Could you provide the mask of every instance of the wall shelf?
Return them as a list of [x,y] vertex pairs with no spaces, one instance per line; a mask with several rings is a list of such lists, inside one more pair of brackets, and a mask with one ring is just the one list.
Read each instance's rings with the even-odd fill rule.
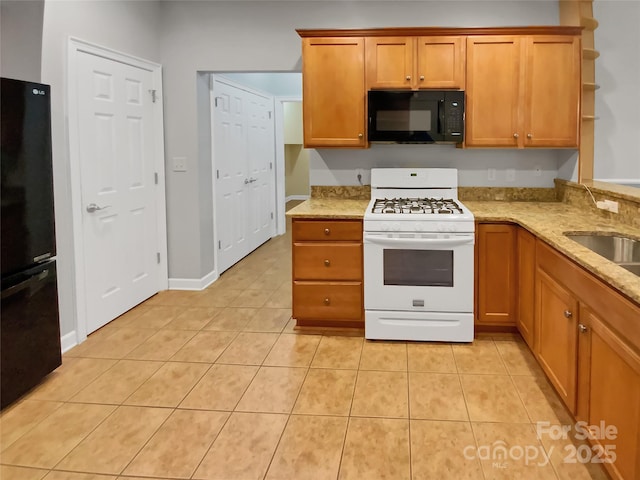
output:
[[601,87],[598,84],[590,82],[584,82],[583,84],[583,88],[584,90],[593,91],[597,90]]
[[581,18],[580,19],[580,25],[585,28],[585,30],[593,31],[597,28],[599,24],[597,20],[595,18],[587,17],[583,17]]
[[600,54],[597,50],[593,49],[584,48],[583,51],[583,58],[586,60],[593,60],[597,59],[600,55]]

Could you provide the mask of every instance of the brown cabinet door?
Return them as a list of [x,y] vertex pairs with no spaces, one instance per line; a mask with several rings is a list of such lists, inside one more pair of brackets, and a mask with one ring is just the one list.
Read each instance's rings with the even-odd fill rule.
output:
[[517,36],[468,36],[467,41],[466,109],[466,122],[465,145],[470,146],[496,146],[513,147],[522,146],[522,141],[519,121],[521,88],[521,38]]
[[517,284],[516,269],[516,226],[504,224],[481,224],[477,226],[477,299],[477,324],[515,326],[515,297]]
[[536,316],[535,339],[535,354],[540,364],[571,413],[576,414],[577,365],[577,337],[578,303],[572,294],[539,267],[536,274]]
[[465,83],[465,37],[457,36],[434,36],[432,37],[418,37],[417,42],[417,75],[414,83],[419,88],[431,88],[464,89]]
[[518,273],[517,302],[517,316],[516,323],[520,333],[528,345],[533,349],[535,310],[535,269],[536,267],[535,258],[536,237],[523,228],[518,226],[517,233],[517,269]]
[[580,41],[578,37],[560,36],[533,36],[526,39],[526,61],[525,76],[526,80],[524,118],[524,145],[534,147],[577,147],[579,142],[579,127],[581,75],[580,70]]
[[383,89],[387,88],[402,89],[411,89],[415,83],[414,72],[415,68],[414,61],[414,53],[415,37],[368,37],[365,39],[366,61],[366,83],[368,89]]
[[331,244],[323,243],[306,242],[293,244],[295,263],[293,267],[293,277],[298,280],[346,280],[361,281],[363,273],[362,262],[362,244],[348,243],[337,243]]
[[589,373],[588,392],[580,392],[580,395],[588,395],[589,414],[587,424],[600,426],[602,421],[605,426],[616,427],[616,437],[600,438],[596,440],[604,447],[612,445],[616,458],[614,463],[605,464],[614,479],[640,479],[640,407],[640,356],[607,327],[605,323],[585,307],[585,318],[580,319],[590,331],[590,351],[588,356],[581,353],[581,364],[587,361]]
[[333,37],[329,38],[303,38],[303,103],[304,141],[305,147],[366,147],[365,114],[365,103],[366,97],[364,73],[364,39],[360,37]]
[[[299,325],[329,326],[332,322],[337,325],[347,322],[362,322],[363,313],[363,299],[362,282],[317,282],[293,281],[293,302],[292,309],[293,317],[297,319]],[[358,323],[357,326],[362,326]]]
[[307,241],[353,241],[362,242],[363,234],[362,220],[303,220],[295,219],[292,223],[292,236],[294,242]]

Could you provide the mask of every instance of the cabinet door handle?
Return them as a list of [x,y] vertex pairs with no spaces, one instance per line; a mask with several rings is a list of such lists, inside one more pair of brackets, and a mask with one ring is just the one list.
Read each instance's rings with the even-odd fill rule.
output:
[[328,297],[324,299],[324,305],[328,306],[329,304],[330,306],[330,300]]
[[531,133],[528,133],[527,136],[527,138],[531,139],[533,136]]
[[331,234],[330,233],[330,229],[329,228],[325,228],[324,230],[324,234],[327,235]]
[[359,138],[363,138],[363,133],[359,133],[358,136]]
[[407,81],[411,80],[411,76],[409,75],[407,75],[406,78]]
[[564,316],[567,318],[572,318],[573,315],[571,311],[567,310],[564,311]]
[[324,261],[324,265],[327,267],[331,266],[330,265],[330,261],[329,259],[325,259]]
[[421,75],[420,77],[420,81],[424,81],[425,78],[424,75]]
[[519,134],[518,133],[514,133],[513,135],[513,139],[514,138],[518,139],[519,138]]
[[588,331],[588,327],[582,324],[579,324],[578,326],[580,334],[581,333],[586,333]]

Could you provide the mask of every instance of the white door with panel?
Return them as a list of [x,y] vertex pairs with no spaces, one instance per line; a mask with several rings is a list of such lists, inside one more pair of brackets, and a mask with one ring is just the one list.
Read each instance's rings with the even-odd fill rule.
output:
[[274,171],[275,155],[273,107],[273,99],[228,84],[215,79],[212,83],[213,142],[215,235],[217,240],[217,268],[219,275],[274,235],[275,175]]
[[80,163],[87,329],[87,333],[94,331],[159,291],[159,258],[156,192],[158,177],[155,171],[153,109],[162,107],[153,104],[152,91],[152,72],[147,70],[87,53],[80,52],[77,59],[78,151]]

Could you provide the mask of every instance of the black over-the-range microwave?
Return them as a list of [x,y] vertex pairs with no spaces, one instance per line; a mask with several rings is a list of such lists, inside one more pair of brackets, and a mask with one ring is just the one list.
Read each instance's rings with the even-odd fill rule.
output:
[[373,142],[400,143],[462,143],[464,136],[464,91],[446,91],[424,90],[419,91],[399,90],[370,90],[368,94],[368,141]]

